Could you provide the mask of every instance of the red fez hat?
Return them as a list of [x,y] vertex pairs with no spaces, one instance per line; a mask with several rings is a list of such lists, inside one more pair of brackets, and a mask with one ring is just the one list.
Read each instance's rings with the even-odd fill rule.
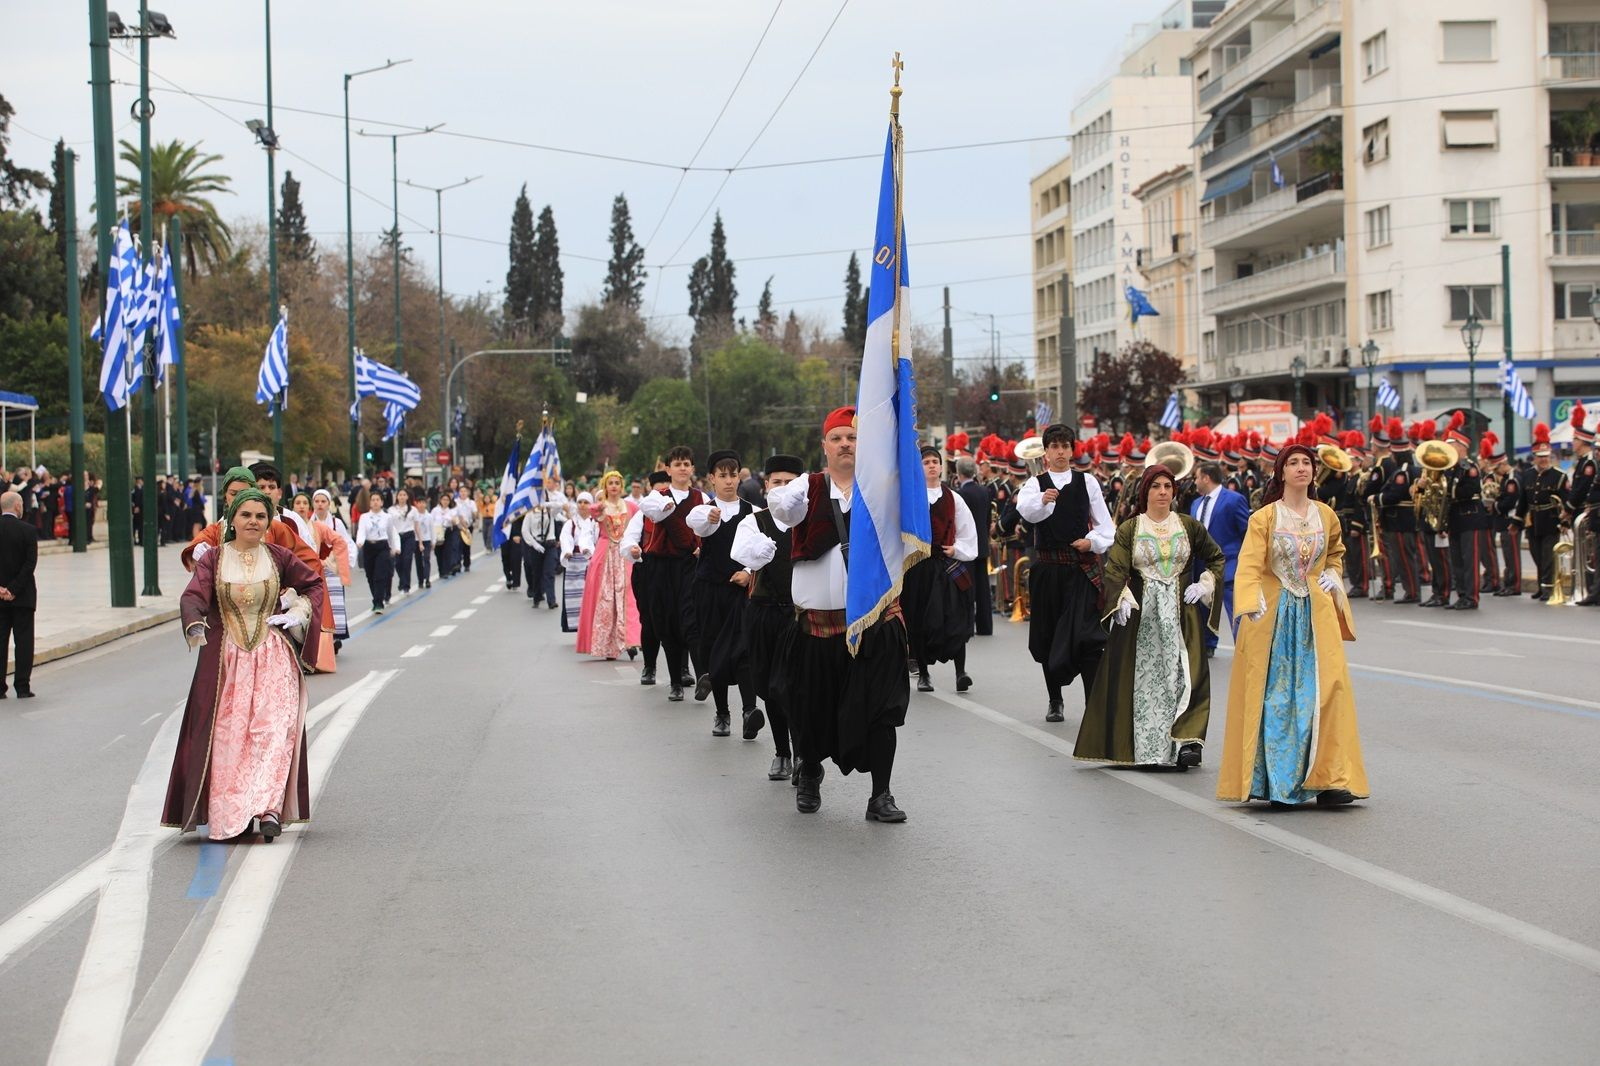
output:
[[823,430],[824,436],[834,429],[843,427],[848,428],[854,427],[855,423],[856,409],[852,406],[844,406],[831,411],[824,423]]

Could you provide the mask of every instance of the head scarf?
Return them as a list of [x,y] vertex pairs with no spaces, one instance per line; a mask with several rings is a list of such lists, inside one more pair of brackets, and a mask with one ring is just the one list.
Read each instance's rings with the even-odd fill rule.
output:
[[255,475],[247,467],[237,466],[228,470],[222,478],[222,490],[225,497],[229,485],[236,482],[243,482],[253,489],[256,485],[257,480]]
[[[1318,459],[1315,450],[1304,444],[1291,444],[1283,448],[1275,463],[1272,476],[1263,494],[1262,506],[1278,501],[1283,495],[1283,478],[1287,460],[1292,456],[1298,454],[1306,455],[1310,459],[1314,473]],[[1313,500],[1317,500],[1315,477],[1307,487],[1308,497]]]
[[259,500],[265,507],[268,523],[275,517],[275,510],[271,501],[265,493],[258,489],[252,487],[243,490],[236,495],[231,505],[227,509],[224,523],[223,542],[230,542],[236,538],[233,520],[240,506],[246,501]]
[[587,491],[580,491],[576,497],[576,501],[581,504],[590,504],[594,503],[594,497]]
[[1156,479],[1165,476],[1172,485],[1176,496],[1176,480],[1170,469],[1162,464],[1157,464],[1145,470],[1138,487],[1137,498],[1137,514],[1146,514],[1149,493]]

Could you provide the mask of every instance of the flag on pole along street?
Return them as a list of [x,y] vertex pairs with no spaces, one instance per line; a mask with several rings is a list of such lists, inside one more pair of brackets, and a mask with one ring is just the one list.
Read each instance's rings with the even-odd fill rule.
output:
[[1284,187],[1285,181],[1283,174],[1274,155],[1269,152],[1270,168],[1271,178],[1275,187],[1280,188]]
[[286,409],[285,396],[289,381],[287,338],[287,315],[281,308],[279,319],[269,339],[258,374],[256,404],[277,404],[280,410]]
[[157,383],[164,381],[165,367],[180,363],[175,337],[182,327],[181,310],[177,297],[171,259],[167,248],[163,247],[159,275],[159,294]]
[[1385,376],[1378,379],[1377,391],[1375,399],[1375,406],[1394,411],[1399,411],[1401,407],[1401,398],[1397,390],[1390,384]]
[[930,554],[931,522],[920,455],[913,374],[910,361],[909,276],[902,209],[902,132],[895,117],[888,132],[880,187],[866,333],[856,409],[857,440],[855,490],[850,512],[846,607],[846,645],[852,656],[858,651],[863,634],[901,594],[905,569]]
[[382,441],[388,441],[400,433],[403,429],[407,409],[399,404],[391,401],[385,403],[384,411],[386,422],[386,430]]
[[1523,382],[1516,372],[1514,362],[1505,359],[1501,364],[1502,391],[1510,398],[1512,411],[1515,416],[1524,419],[1533,419],[1536,414],[1536,407]]
[[522,468],[521,463],[521,440],[519,436],[514,443],[501,480],[499,496],[496,502],[491,538],[491,547],[497,551],[509,538],[509,534],[503,528]]
[[117,229],[111,262],[107,265],[107,285],[101,314],[90,336],[102,345],[103,354],[99,387],[109,410],[120,410],[125,406],[131,391],[133,360],[137,357],[132,349],[128,332],[128,305],[132,296],[134,275],[137,269],[137,253],[125,218]]
[[1125,298],[1129,305],[1131,321],[1135,326],[1141,316],[1154,316],[1159,317],[1159,313],[1150,302],[1146,293],[1129,284],[1125,288]]
[[1035,426],[1041,434],[1044,428],[1051,423],[1052,409],[1048,402],[1040,401],[1036,404],[1035,415]]
[[1177,393],[1173,392],[1169,395],[1164,412],[1159,420],[1159,424],[1171,431],[1175,431],[1179,429],[1182,423],[1182,411],[1181,402]]
[[529,510],[544,501],[544,452],[551,432],[546,425],[535,440],[504,513],[508,519],[520,510]]

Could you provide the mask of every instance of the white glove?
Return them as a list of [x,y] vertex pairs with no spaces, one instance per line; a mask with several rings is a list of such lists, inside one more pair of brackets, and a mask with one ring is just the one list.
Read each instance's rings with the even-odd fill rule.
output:
[[1343,583],[1338,576],[1329,570],[1323,570],[1318,577],[1318,585],[1326,592],[1331,595],[1338,591],[1344,591]]
[[1203,586],[1198,583],[1192,583],[1185,588],[1182,596],[1183,602],[1190,605],[1196,604],[1207,598],[1207,591]]
[[538,553],[542,554],[545,550],[543,543],[535,539],[531,539],[526,542],[526,544]]
[[276,626],[286,631],[293,628],[299,624],[299,619],[292,615],[288,614],[275,614],[268,617],[267,622],[270,625]]
[[1126,626],[1131,617],[1133,608],[1133,604],[1125,600],[1118,604],[1113,617],[1113,625],[1120,626]]
[[194,563],[198,564],[211,549],[209,544],[203,542],[195,546],[191,556]]

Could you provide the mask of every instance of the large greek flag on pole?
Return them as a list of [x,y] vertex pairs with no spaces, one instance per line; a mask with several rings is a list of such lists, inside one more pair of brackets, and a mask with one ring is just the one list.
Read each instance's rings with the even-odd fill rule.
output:
[[509,507],[516,490],[519,474],[522,469],[521,458],[521,440],[519,436],[514,443],[503,474],[493,520],[491,535],[491,549],[498,550],[508,540],[510,535],[504,528],[506,518],[509,513]]
[[159,293],[157,383],[163,382],[166,366],[179,364],[179,356],[176,342],[177,332],[182,329],[181,310],[177,296],[172,263],[168,249],[163,246],[159,275]]
[[1514,363],[1508,359],[1501,362],[1501,379],[1502,391],[1509,397],[1513,415],[1523,419],[1533,419],[1536,414],[1536,407],[1523,382],[1516,372]]
[[1401,398],[1398,392],[1385,376],[1378,379],[1375,401],[1375,406],[1394,411],[1399,411],[1402,404]]
[[858,651],[862,635],[900,595],[905,569],[930,553],[931,523],[917,433],[916,405],[910,357],[909,279],[901,205],[901,130],[897,121],[891,121],[883,166],[871,273],[867,328],[858,394],[855,492],[850,512],[845,641],[852,656]]
[[1159,420],[1159,424],[1171,431],[1177,431],[1182,423],[1182,408],[1178,394],[1174,392],[1169,395],[1163,414]]
[[116,230],[112,259],[107,268],[107,284],[101,314],[90,336],[102,345],[103,354],[99,387],[108,409],[115,411],[124,408],[132,391],[139,357],[132,347],[128,330],[129,306],[134,297],[135,279],[138,269],[138,255],[125,219]]
[[258,374],[258,382],[255,399],[257,404],[277,404],[282,409],[286,409],[285,396],[289,381],[287,338],[287,314],[281,309],[279,319],[269,339]]
[[359,421],[359,403],[364,397],[376,397],[385,401],[384,413],[386,422],[385,442],[402,432],[406,414],[419,406],[421,395],[420,388],[404,373],[369,358],[358,348],[355,356],[356,399],[351,408],[351,421]]

